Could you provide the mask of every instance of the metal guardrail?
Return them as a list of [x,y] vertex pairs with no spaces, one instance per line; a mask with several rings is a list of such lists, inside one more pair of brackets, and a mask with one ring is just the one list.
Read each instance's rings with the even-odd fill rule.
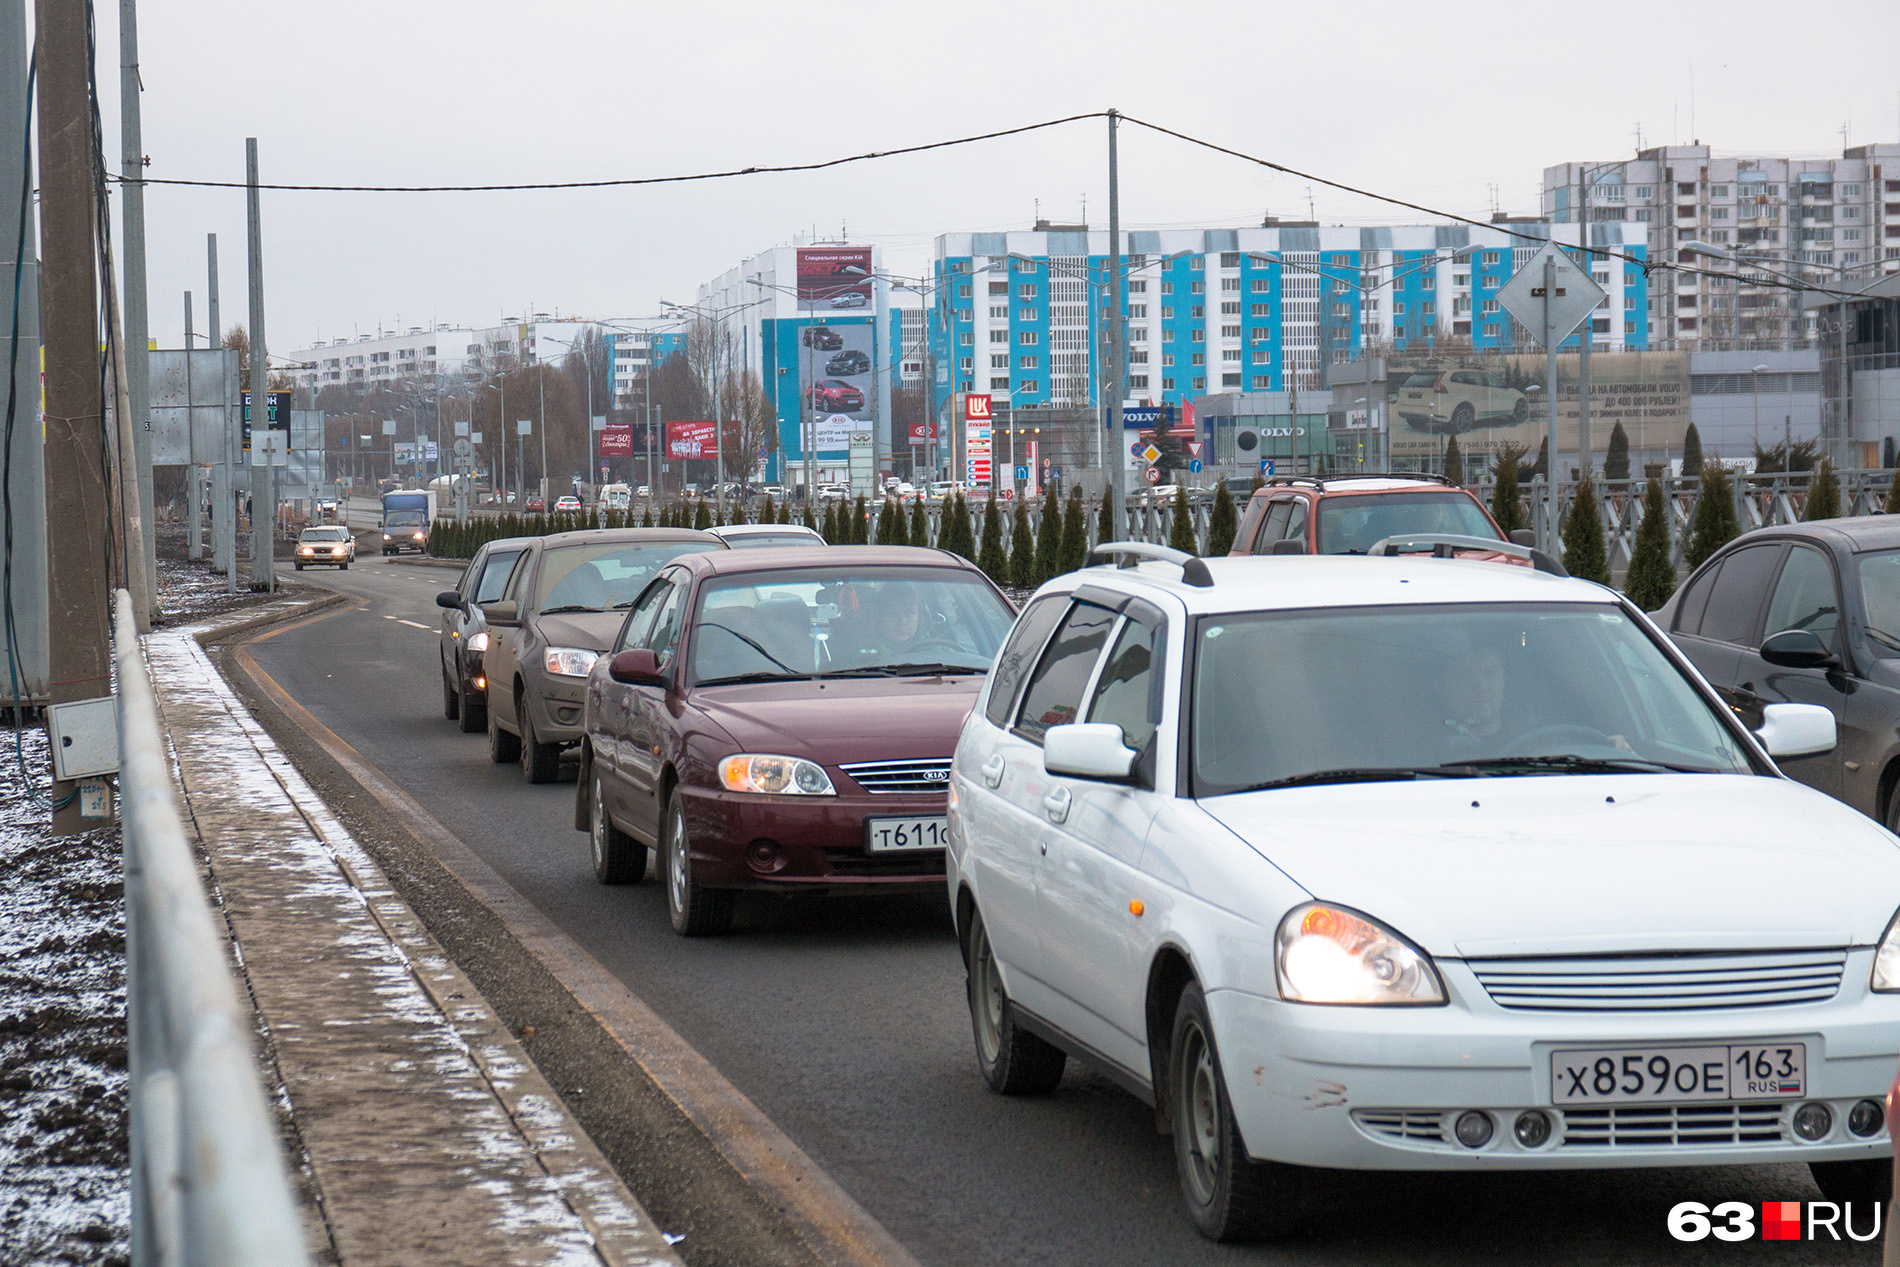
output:
[[152,687],[139,643],[129,594],[115,592],[114,656],[117,673],[121,811],[125,869],[132,1228],[132,1262],[139,1267],[307,1267],[301,1221],[280,1149],[277,1125],[266,1103],[253,1056],[250,1008],[243,1006],[176,806]]

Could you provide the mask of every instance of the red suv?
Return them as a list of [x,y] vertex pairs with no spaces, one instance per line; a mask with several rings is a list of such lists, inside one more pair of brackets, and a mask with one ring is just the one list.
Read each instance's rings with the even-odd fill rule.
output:
[[826,409],[843,412],[856,412],[865,406],[865,396],[857,387],[838,379],[826,379],[818,382],[812,387],[812,404],[814,409]]
[[[1441,476],[1396,474],[1273,478],[1253,493],[1240,520],[1231,555],[1286,553],[1323,554],[1363,554],[1387,538],[1448,536],[1509,542],[1479,498]],[[1465,557],[1530,565],[1521,550],[1495,552],[1470,551]]]

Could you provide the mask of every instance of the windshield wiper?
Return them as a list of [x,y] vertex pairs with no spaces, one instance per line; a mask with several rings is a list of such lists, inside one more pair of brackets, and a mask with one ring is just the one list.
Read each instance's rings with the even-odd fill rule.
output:
[[1474,777],[1455,766],[1432,767],[1351,767],[1311,772],[1268,781],[1235,790],[1245,792],[1300,786],[1362,782],[1409,781],[1424,778]]
[[567,604],[543,609],[539,615],[570,613],[600,613],[607,609],[587,605]]
[[1465,761],[1444,767],[1449,770],[1463,769],[1478,772],[1492,772],[1518,769],[1559,771],[1573,773],[1716,773],[1713,769],[1675,764],[1638,758],[1594,758],[1573,754],[1511,756]]
[[958,665],[940,662],[925,663],[907,663],[867,666],[846,672],[895,676],[939,676],[983,674],[988,671],[987,666]]
[[700,687],[718,685],[808,680],[811,675],[795,673],[784,673],[769,671],[752,672],[697,680],[693,685]]

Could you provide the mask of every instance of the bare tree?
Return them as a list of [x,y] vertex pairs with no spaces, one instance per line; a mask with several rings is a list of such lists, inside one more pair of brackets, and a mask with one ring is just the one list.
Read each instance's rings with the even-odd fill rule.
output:
[[777,412],[758,373],[739,371],[728,374],[723,394],[725,417],[722,431],[726,472],[729,478],[747,478],[762,460],[761,455],[777,452],[779,437]]
[[569,376],[574,397],[583,409],[591,410],[593,414],[606,415],[612,412],[613,393],[612,382],[612,347],[598,327],[588,326],[573,342],[561,368]]

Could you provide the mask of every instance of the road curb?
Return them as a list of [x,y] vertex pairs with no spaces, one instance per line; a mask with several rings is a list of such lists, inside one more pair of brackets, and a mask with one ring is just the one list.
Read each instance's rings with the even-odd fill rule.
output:
[[202,645],[207,645],[269,626],[298,619],[353,601],[349,595],[334,591],[317,590],[313,587],[304,587],[306,594],[272,600],[260,607],[243,609],[214,619],[210,623],[186,625],[176,631],[189,633]]
[[539,962],[753,1189],[778,1208],[801,1241],[828,1267],[918,1267],[912,1254],[746,1096],[631,990],[414,799],[295,700],[250,656],[248,644],[274,635],[272,630],[230,648],[235,670],[386,811],[398,826],[412,837]]

